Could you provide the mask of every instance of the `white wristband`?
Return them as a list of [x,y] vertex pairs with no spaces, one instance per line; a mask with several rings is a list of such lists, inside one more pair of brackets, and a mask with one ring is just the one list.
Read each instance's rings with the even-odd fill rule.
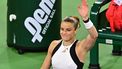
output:
[[89,21],[85,23],[84,24],[86,29],[90,29],[93,25],[93,24],[89,18]]

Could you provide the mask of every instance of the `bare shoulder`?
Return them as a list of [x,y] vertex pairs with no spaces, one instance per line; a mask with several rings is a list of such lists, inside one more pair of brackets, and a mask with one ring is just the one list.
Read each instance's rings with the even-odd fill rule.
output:
[[53,40],[50,45],[54,47],[58,45],[59,44],[61,40]]
[[48,52],[52,53],[53,49],[62,41],[60,40],[53,40],[50,45],[48,49]]

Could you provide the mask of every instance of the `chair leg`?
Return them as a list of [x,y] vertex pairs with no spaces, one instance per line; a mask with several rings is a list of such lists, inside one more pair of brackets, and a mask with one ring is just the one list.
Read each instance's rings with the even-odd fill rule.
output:
[[89,69],[100,69],[99,60],[99,50],[97,41],[92,49],[91,48],[90,55],[90,60]]
[[117,56],[121,56],[122,54],[122,49],[121,51],[122,47],[121,46],[113,45],[112,55]]

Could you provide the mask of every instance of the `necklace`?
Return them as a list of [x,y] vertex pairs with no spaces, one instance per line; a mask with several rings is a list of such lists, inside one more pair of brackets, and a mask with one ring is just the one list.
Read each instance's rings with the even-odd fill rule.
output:
[[73,41],[70,45],[66,46],[63,45],[63,41],[62,44],[64,48],[62,52],[64,53],[68,51],[69,49],[75,41],[74,39],[74,42]]
[[61,52],[65,53],[67,51],[68,51],[69,46],[64,46],[65,49]]

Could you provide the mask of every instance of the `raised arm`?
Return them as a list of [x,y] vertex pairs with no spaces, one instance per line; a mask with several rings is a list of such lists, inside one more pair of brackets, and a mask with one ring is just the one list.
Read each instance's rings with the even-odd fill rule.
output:
[[82,41],[81,45],[83,45],[82,48],[83,46],[85,51],[90,51],[88,50],[92,47],[98,36],[98,34],[96,30],[96,29],[91,21],[88,16],[89,11],[87,10],[89,10],[87,2],[87,0],[82,0],[81,6],[80,4],[78,7],[78,11],[84,22],[84,24],[89,33],[87,37]]

